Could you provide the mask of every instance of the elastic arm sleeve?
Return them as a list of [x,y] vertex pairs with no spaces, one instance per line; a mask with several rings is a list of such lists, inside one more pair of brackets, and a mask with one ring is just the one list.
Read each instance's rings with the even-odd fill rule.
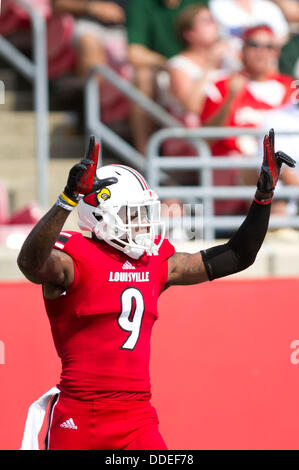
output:
[[201,251],[202,256],[209,280],[211,280],[233,274],[248,268],[255,260],[257,254],[263,242],[267,232],[270,214],[271,204],[263,205],[253,201],[249,210],[247,217],[237,231],[228,242],[228,243]]

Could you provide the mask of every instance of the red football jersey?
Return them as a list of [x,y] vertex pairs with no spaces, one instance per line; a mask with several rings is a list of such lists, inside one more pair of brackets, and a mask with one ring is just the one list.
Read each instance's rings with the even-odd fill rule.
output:
[[[265,114],[271,110],[290,102],[293,91],[292,85],[292,78],[288,76],[280,74],[269,74],[267,80],[259,82],[253,81],[249,81],[243,89],[239,91],[231,103],[224,125],[230,127],[246,127],[259,128],[262,124]],[[211,146],[212,154],[217,156],[252,155],[257,155],[259,150],[258,145],[258,139],[247,135],[236,137],[230,137],[216,140]],[[205,123],[218,112],[227,99],[229,91],[229,79],[225,79],[214,83],[219,92],[218,99],[207,98],[201,115],[202,122]],[[247,206],[244,200],[219,200],[215,202],[215,211],[218,215],[247,213]],[[240,171],[237,169],[229,170],[214,170],[213,175],[213,184],[216,186],[236,186],[240,184]]]
[[168,274],[168,259],[175,251],[169,240],[164,239],[157,256],[144,254],[139,260],[134,260],[102,241],[88,238],[77,232],[61,232],[60,237],[55,244],[55,248],[63,251],[72,257],[75,269],[75,279],[64,294],[55,299],[44,299],[47,312],[50,322],[55,346],[62,363],[62,370],[59,388],[66,393],[83,398],[94,398],[101,391],[150,391],[149,365],[150,351],[150,342],[152,327],[158,316],[157,307],[158,298],[166,283]]
[[[260,127],[266,113],[270,110],[278,108],[290,102],[294,89],[292,86],[292,77],[280,74],[269,74],[266,80],[261,82],[249,81],[245,87],[236,95],[231,104],[224,126],[233,127]],[[214,83],[219,93],[218,99],[212,100],[209,96],[206,100],[201,115],[201,119],[204,124],[220,109],[228,97],[229,89],[229,78]],[[240,152],[245,154],[250,153],[250,149],[246,148],[248,144],[248,138],[243,146],[241,138],[228,138],[217,140],[212,146],[212,151],[213,155],[232,155]]]

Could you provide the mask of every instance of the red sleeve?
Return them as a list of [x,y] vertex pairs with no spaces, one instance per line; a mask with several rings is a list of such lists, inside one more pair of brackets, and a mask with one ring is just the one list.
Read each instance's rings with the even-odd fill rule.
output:
[[220,94],[222,98],[216,101],[213,100],[209,97],[207,97],[202,110],[200,117],[203,124],[211,118],[219,109],[221,107],[227,96],[227,86],[228,80],[226,79],[215,83],[216,88],[217,87]]
[[175,253],[175,249],[173,245],[170,243],[168,239],[164,239],[164,240],[159,250],[159,257],[161,262],[160,267],[161,276],[160,293],[162,292],[164,288],[168,278],[168,259]]
[[159,250],[159,256],[162,262],[166,260],[171,256],[174,254],[175,250],[174,246],[170,243],[168,239],[165,238]]
[[82,234],[78,232],[72,231],[61,231],[53,247],[54,248],[64,252],[71,256],[74,261],[76,258],[76,253],[78,253],[78,250],[82,249],[81,245],[84,240],[84,238]]
[[79,271],[77,266],[75,254],[78,241],[80,241],[84,237],[81,233],[73,231],[61,231],[55,243],[53,248],[57,249],[66,253],[72,258],[74,266],[74,279],[70,285],[67,290],[69,294],[69,292],[74,289],[77,284],[79,277]]

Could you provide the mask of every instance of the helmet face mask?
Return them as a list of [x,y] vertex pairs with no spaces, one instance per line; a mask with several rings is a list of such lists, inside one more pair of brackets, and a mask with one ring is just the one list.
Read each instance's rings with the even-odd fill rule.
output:
[[[136,171],[121,165],[109,165],[97,170],[97,176],[102,179],[108,175],[118,177],[118,182],[95,193],[90,194],[81,200],[78,206],[79,226],[82,230],[87,230],[93,232],[97,238],[102,239],[110,245],[137,260],[145,252],[149,255],[157,254],[165,235],[165,228],[160,219],[160,202],[154,192],[149,190],[143,178]],[[158,244],[156,239],[157,235],[161,236]]]

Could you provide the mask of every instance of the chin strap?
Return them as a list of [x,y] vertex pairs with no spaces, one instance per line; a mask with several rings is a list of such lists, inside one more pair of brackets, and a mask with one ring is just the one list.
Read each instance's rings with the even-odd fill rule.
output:
[[138,259],[144,254],[145,250],[141,248],[140,249],[138,248],[127,247],[124,249],[124,253],[128,256],[134,259]]

